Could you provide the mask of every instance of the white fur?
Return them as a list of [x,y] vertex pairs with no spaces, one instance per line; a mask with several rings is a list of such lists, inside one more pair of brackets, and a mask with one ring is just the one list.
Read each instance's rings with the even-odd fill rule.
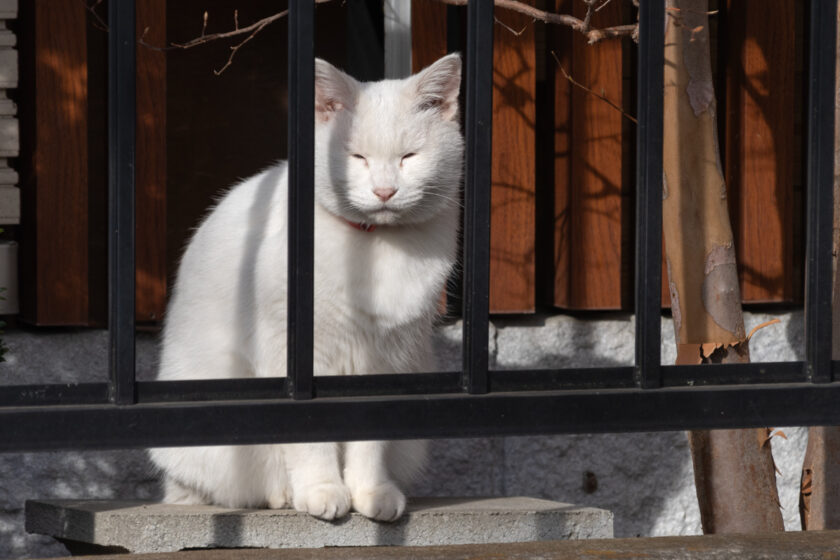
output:
[[[461,67],[459,55],[447,56],[413,78],[360,84],[322,60],[316,61],[315,253],[314,368],[316,376],[434,371],[430,337],[439,297],[456,255],[457,200],[462,171],[463,144],[457,120],[457,99]],[[283,162],[235,186],[201,224],[184,254],[166,319],[159,379],[166,380],[286,376],[286,271],[287,169]],[[399,486],[419,471],[425,454],[423,441],[205,447],[150,450],[151,458],[165,473],[165,501],[175,503],[212,503],[232,507],[293,507],[325,519],[341,518],[351,508],[377,520],[394,520],[402,514],[406,500]],[[393,188],[397,192],[384,203],[373,190]],[[364,232],[349,225],[347,221],[377,225],[374,231]]]

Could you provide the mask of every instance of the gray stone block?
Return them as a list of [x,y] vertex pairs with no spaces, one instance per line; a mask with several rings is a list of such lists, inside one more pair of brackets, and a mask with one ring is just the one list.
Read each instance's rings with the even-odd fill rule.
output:
[[8,315],[17,314],[19,310],[18,279],[18,244],[14,241],[0,241],[0,315]]
[[17,118],[4,117],[0,119],[0,157],[17,157],[19,154],[19,126]]
[[0,182],[0,225],[20,224],[20,190],[15,186],[5,185]]
[[0,19],[13,19],[17,18],[18,6],[18,0],[0,0]]
[[[16,115],[17,111],[17,107],[15,102],[8,98],[8,91],[0,89],[0,116],[12,116]],[[2,34],[0,34],[0,38],[2,38]],[[8,164],[3,163],[4,166]]]
[[0,21],[0,47],[15,47],[17,44],[17,38],[15,34],[10,30],[6,28],[6,22]]
[[[9,167],[8,160],[0,157],[0,185],[5,186],[16,186],[19,181],[19,175],[13,168]],[[2,99],[0,99],[0,106],[2,106]]]
[[5,88],[12,89],[17,87],[18,83],[18,54],[17,50],[10,48],[0,48],[0,88]]
[[612,536],[612,514],[608,511],[531,498],[513,497],[509,498],[428,498],[411,500],[405,515],[395,523],[374,522],[355,512],[336,522],[323,521],[293,510],[242,510],[208,506],[182,506],[143,502],[109,501],[29,501],[26,505],[26,527],[29,532],[49,535],[57,538],[137,553],[172,552],[189,548],[312,548],[336,546],[372,546],[391,545],[420,546],[493,543],[592,538],[608,538]]

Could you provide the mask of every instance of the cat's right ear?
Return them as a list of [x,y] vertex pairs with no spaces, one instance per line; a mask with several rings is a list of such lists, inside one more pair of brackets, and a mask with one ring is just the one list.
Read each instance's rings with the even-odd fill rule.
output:
[[315,105],[316,117],[323,122],[329,121],[334,115],[342,110],[352,107],[355,103],[357,92],[357,86],[355,80],[323,59],[315,58]]

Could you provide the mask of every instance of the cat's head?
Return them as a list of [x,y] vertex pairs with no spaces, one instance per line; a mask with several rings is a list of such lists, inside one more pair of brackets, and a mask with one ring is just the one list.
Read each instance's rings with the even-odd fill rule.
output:
[[462,176],[463,142],[458,119],[458,95],[461,77],[461,55],[453,54],[442,58],[421,72],[406,79],[361,83],[321,59],[316,59],[315,74],[316,196],[320,204],[334,214],[354,222],[382,225],[421,223],[458,206],[458,191]]

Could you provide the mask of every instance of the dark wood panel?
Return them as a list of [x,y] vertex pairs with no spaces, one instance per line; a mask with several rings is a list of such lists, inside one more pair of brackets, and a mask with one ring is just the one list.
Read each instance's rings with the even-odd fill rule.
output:
[[21,232],[22,280],[20,288],[22,320],[35,324],[52,325],[90,325],[88,221],[88,84],[86,11],[83,3],[33,0],[22,5],[21,24],[26,38],[21,48],[30,50],[24,56],[23,83],[26,93],[21,100],[20,111],[25,139],[21,165],[23,228]]
[[[141,45],[137,46],[137,143],[136,172],[136,320],[142,322],[155,322],[161,320],[166,304],[167,283],[166,240],[166,168],[167,161],[166,144],[166,52]],[[166,45],[166,0],[146,0],[137,3],[137,36],[150,45],[161,46]]]
[[[572,112],[571,167],[571,268],[570,307],[592,309],[615,309],[621,307],[622,265],[622,237],[623,117],[618,110],[581,88],[574,87],[571,94]],[[573,36],[573,61],[571,74],[574,79],[590,89],[605,96],[619,106],[623,105],[622,41],[608,41],[590,46],[582,35]],[[593,27],[606,27],[622,23],[622,5],[613,1],[593,16]],[[573,2],[573,14],[582,18],[587,7],[581,2]]]
[[416,72],[428,66],[447,53],[446,33],[447,29],[446,10],[446,5],[436,0],[412,0],[412,71]]
[[[219,41],[189,50],[173,50],[168,52],[166,68],[167,79],[166,102],[167,107],[166,228],[166,268],[171,282],[191,232],[225,188],[284,157],[287,145],[286,120],[287,103],[286,90],[286,63],[287,23],[284,19],[260,32],[237,55],[232,65],[218,76],[213,72],[225,65],[232,46],[239,41]],[[209,12],[207,34],[233,28],[233,9],[227,0],[182,0],[168,3],[166,18],[168,42],[182,42],[194,38],[201,29],[203,12]],[[240,26],[245,26],[284,7],[285,3],[263,0],[250,2],[238,12]]]
[[531,312],[535,306],[535,159],[536,119],[535,108],[536,86],[535,26],[532,18],[497,8],[496,17],[499,22],[495,27],[494,50],[493,131],[491,234],[490,261],[490,309],[492,313]]
[[[285,157],[287,152],[287,20],[282,19],[256,35],[237,55],[232,64],[220,76],[213,73],[226,63],[233,42],[218,41],[196,49],[169,51],[167,59],[167,83],[166,268],[171,280],[191,232],[224,189]],[[228,0],[181,0],[167,3],[167,37],[170,42],[180,42],[194,38],[201,27],[202,15],[206,9],[209,14],[207,33],[232,29],[233,23],[233,8]],[[346,43],[346,7],[340,3],[330,3],[317,6],[315,54],[345,68]],[[244,26],[284,8],[286,3],[273,0],[252,0],[238,10],[239,26]]]
[[726,147],[725,168],[743,301],[748,302],[793,301],[793,256],[794,160],[799,149],[794,139],[795,56],[795,0],[777,0],[769,10],[760,0],[745,0],[734,2],[729,0],[726,17],[729,54],[726,58]]

